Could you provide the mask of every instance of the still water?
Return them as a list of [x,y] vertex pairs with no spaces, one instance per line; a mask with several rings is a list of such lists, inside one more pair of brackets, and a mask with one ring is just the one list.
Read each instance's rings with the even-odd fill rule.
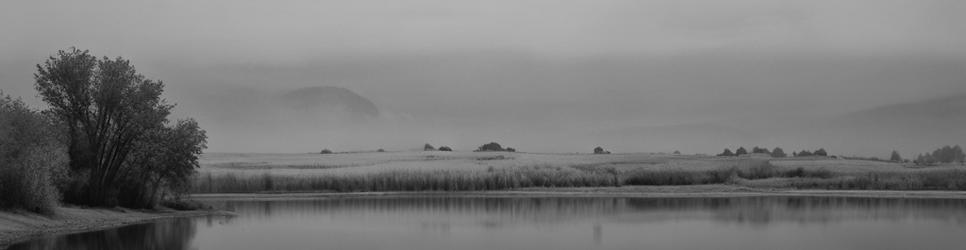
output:
[[703,198],[471,197],[430,196],[426,197],[383,197],[274,201],[212,201],[212,205],[237,212],[237,217],[208,217],[172,219],[102,231],[55,236],[14,245],[13,249],[395,249],[727,249],[966,249],[966,200],[946,199],[853,198],[839,197],[749,197]]

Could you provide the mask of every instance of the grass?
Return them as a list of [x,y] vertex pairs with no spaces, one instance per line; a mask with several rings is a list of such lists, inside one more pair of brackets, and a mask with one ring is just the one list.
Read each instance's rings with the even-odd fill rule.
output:
[[[787,160],[766,158],[735,158],[687,156],[660,156],[639,154],[613,155],[571,155],[449,152],[393,152],[377,154],[349,154],[337,156],[318,156],[294,155],[288,160],[285,155],[245,156],[236,163],[222,155],[217,162],[208,162],[193,182],[192,193],[314,192],[430,191],[478,191],[565,187],[615,187],[627,185],[692,185],[725,184],[754,187],[802,189],[870,189],[893,190],[966,190],[966,171],[952,167],[928,168],[908,168],[901,164],[824,158]],[[311,168],[335,163],[346,167],[337,168]],[[246,167],[229,168],[233,164]],[[271,166],[262,168],[259,164]]]

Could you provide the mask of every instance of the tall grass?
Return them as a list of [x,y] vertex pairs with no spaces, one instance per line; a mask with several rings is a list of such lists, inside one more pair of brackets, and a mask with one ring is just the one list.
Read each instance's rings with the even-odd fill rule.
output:
[[311,192],[362,192],[385,191],[473,191],[506,190],[533,187],[599,187],[629,185],[682,185],[727,184],[806,189],[874,189],[897,190],[966,190],[966,171],[952,170],[872,173],[865,175],[851,175],[833,172],[825,169],[787,168],[776,167],[766,160],[751,159],[736,162],[710,170],[656,169],[622,169],[589,165],[563,166],[538,166],[478,169],[389,170],[367,173],[326,174],[301,176],[273,174],[269,172],[254,175],[233,173],[217,174],[208,173],[195,177],[192,192],[197,193]]
[[501,190],[530,187],[582,187],[615,186],[620,184],[620,180],[615,175],[602,172],[582,171],[570,168],[554,167],[525,167],[510,169],[489,169],[485,171],[471,170],[393,170],[375,173],[307,176],[284,176],[267,173],[260,175],[238,175],[230,173],[221,175],[206,174],[195,179],[193,193],[239,193],[262,192],[296,192],[319,191],[350,192],[393,191],[474,191]]

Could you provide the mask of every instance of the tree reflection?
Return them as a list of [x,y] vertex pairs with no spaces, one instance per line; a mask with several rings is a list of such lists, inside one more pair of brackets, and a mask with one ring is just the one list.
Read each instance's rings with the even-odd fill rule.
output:
[[190,244],[196,232],[196,227],[191,218],[178,218],[162,220],[151,223],[127,226],[101,231],[63,235],[34,240],[14,245],[8,248],[14,250],[43,250],[52,249],[101,250],[151,249],[168,250],[190,249]]

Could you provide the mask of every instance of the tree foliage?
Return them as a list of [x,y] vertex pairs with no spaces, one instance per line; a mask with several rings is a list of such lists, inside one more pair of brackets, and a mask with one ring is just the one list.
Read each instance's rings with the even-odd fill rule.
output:
[[748,154],[748,152],[745,148],[741,147],[740,147],[735,151],[735,155],[737,156],[744,155]]
[[735,154],[729,149],[727,148],[726,147],[722,153],[717,155],[718,156],[735,156]]
[[890,157],[890,161],[896,162],[900,162],[903,161],[903,160],[900,154],[895,150],[893,150]]
[[782,158],[787,157],[787,155],[782,148],[778,147],[777,147],[772,150],[770,155],[773,157],[778,158]]
[[[175,150],[162,145],[170,141],[155,138],[159,136],[174,136],[168,130],[186,129],[178,127],[193,122],[181,123],[171,128],[166,127],[172,106],[161,97],[164,85],[161,81],[151,80],[138,73],[130,61],[120,58],[111,59],[106,57],[99,59],[85,51],[71,49],[59,52],[37,67],[35,87],[41,97],[49,106],[48,112],[65,124],[67,131],[70,165],[75,186],[72,193],[66,197],[73,202],[90,205],[138,205],[140,201],[117,199],[141,196],[124,192],[144,192],[140,189],[123,186],[132,183],[151,183],[144,177],[156,175],[143,172],[152,168],[140,165],[139,158],[151,158],[149,150]],[[187,141],[203,148],[205,138],[201,136]],[[198,159],[188,157],[186,161],[195,161]],[[196,132],[202,131],[195,125]]]

